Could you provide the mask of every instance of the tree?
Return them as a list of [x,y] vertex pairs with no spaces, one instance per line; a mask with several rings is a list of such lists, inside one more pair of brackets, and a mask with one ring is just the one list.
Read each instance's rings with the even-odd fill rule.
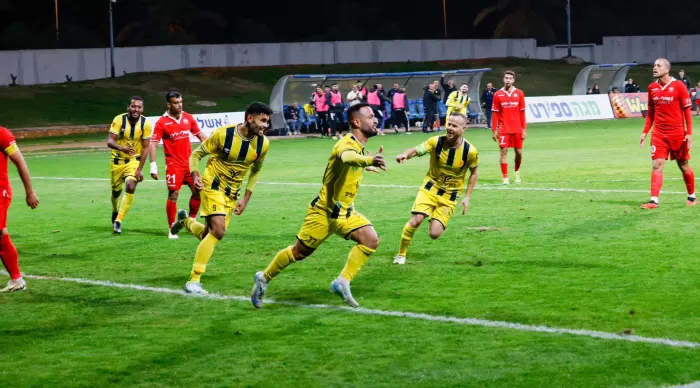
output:
[[537,1],[525,0],[498,0],[497,5],[483,10],[478,14],[473,23],[475,27],[485,24],[487,20],[497,20],[493,35],[494,38],[537,38],[544,43],[554,43],[558,37],[554,29],[565,23],[565,14],[566,0],[541,0]]
[[195,5],[194,0],[142,0],[145,10],[141,19],[128,24],[121,29],[116,38],[117,44],[190,44],[197,43],[197,37],[194,31],[197,25],[213,26],[217,28],[223,28],[226,23],[222,17],[214,12],[206,11]]

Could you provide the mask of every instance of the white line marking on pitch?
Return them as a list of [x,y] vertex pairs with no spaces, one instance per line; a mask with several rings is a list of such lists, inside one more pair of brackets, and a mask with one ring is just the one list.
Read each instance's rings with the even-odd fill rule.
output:
[[[354,308],[323,304],[308,304],[284,301],[277,301],[266,299],[264,303],[304,308],[340,310],[367,315],[406,318],[466,325],[508,329],[520,331],[554,334],[565,334],[609,340],[615,340],[653,344],[681,348],[700,348],[700,343],[662,338],[645,337],[634,335],[623,335],[605,332],[581,329],[558,328],[546,326],[521,324],[501,321],[496,321],[474,318],[463,318],[448,316],[441,316],[419,313],[361,308]],[[250,303],[250,297],[230,295],[212,294],[201,296],[188,294],[181,290],[147,286],[77,278],[66,278],[23,274],[24,277],[29,279],[59,281],[99,286],[146,291],[192,297],[197,297],[210,299],[243,301]],[[8,273],[0,271],[4,276]]]
[[[477,185],[476,189],[496,190],[529,191],[575,192],[576,193],[643,193],[648,194],[649,190],[634,190],[612,189],[587,189],[565,188],[527,187],[521,187],[505,186],[498,183],[493,185]],[[110,181],[106,178],[91,178],[57,177],[32,177],[32,179],[39,180],[64,180],[87,181]],[[421,186],[411,185],[377,184],[363,184],[362,187],[375,188],[412,189],[417,189]],[[317,183],[295,182],[260,182],[257,184],[289,186],[303,186],[320,187],[321,185]],[[662,194],[680,194],[687,195],[687,192],[675,191],[662,191]],[[157,181],[146,179],[140,183],[162,183],[162,181]]]
[[700,381],[696,381],[691,383],[680,385],[668,386],[662,387],[665,388],[700,388]]

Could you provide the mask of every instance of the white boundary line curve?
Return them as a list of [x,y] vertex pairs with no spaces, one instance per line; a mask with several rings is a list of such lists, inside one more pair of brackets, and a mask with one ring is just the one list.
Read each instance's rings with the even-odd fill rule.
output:
[[[449,316],[442,316],[420,313],[349,307],[323,304],[308,304],[286,301],[278,301],[266,299],[264,303],[313,309],[325,309],[349,312],[366,315],[406,318],[428,321],[452,323],[463,325],[508,329],[526,332],[535,332],[561,335],[562,334],[602,339],[661,345],[678,348],[687,348],[696,349],[700,348],[700,343],[666,338],[645,337],[636,335],[624,335],[593,330],[560,328],[541,325],[532,325],[474,318],[464,318]],[[79,278],[56,277],[22,274],[24,278],[39,280],[59,281],[98,286],[154,292],[159,293],[218,300],[232,300],[250,303],[250,298],[242,296],[217,294],[212,294],[200,296],[188,294],[181,290],[132,284],[126,284],[109,281],[102,281]],[[6,271],[0,271],[0,274],[7,275]]]

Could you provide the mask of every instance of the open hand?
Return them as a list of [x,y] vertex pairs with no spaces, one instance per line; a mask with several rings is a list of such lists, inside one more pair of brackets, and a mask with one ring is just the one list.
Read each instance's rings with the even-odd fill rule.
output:
[[382,154],[383,150],[384,150],[383,146],[380,146],[380,148],[376,155],[375,155],[373,159],[372,166],[380,168],[380,169],[385,171],[387,170],[386,165],[386,163],[383,155]]

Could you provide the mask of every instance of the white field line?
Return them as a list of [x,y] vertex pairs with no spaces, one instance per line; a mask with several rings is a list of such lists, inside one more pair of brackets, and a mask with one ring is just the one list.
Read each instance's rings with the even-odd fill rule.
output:
[[[294,307],[314,309],[325,309],[350,312],[366,315],[415,319],[419,320],[450,323],[454,324],[506,329],[527,332],[534,332],[560,335],[564,334],[608,340],[613,340],[660,345],[679,348],[689,348],[696,349],[700,348],[700,343],[662,338],[646,337],[634,335],[626,335],[582,329],[571,329],[488,320],[476,318],[464,318],[448,316],[440,316],[421,313],[360,308],[322,304],[307,304],[294,302],[265,299],[265,304],[275,304]],[[98,286],[145,291],[183,296],[220,300],[232,300],[250,303],[249,297],[231,295],[213,294],[200,296],[188,294],[181,290],[132,284],[127,284],[78,278],[70,278],[30,275],[23,274],[23,277],[30,279],[68,282]],[[8,273],[0,271],[4,276]]]
[[[650,190],[635,190],[613,189],[586,189],[568,188],[546,187],[522,187],[506,186],[498,184],[496,185],[477,185],[475,189],[515,191],[539,191],[562,192],[589,193],[643,193],[648,194]],[[31,179],[40,180],[57,180],[90,181],[110,181],[106,178],[88,178],[66,177],[34,177]],[[371,188],[398,189],[416,189],[420,187],[415,185],[374,184],[363,184],[362,187]],[[320,187],[319,183],[291,182],[259,182],[258,184],[270,185],[293,186],[301,186]],[[663,194],[680,194],[687,195],[687,193],[682,191],[662,191]],[[143,183],[162,183],[162,180],[156,181],[149,179],[144,179]]]
[[700,388],[700,381],[697,381],[686,384],[670,386],[666,386],[663,388]]

